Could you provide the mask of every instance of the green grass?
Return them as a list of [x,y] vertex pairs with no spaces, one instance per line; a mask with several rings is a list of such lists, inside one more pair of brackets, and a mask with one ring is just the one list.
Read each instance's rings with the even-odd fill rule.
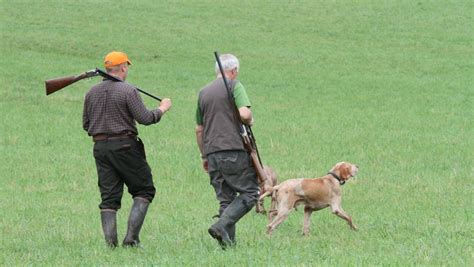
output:
[[[0,2],[0,56],[1,68],[0,111],[2,115],[0,143],[0,226],[1,230],[0,265],[166,265],[213,265],[341,266],[354,265],[439,265],[472,266],[474,262],[473,240],[474,114],[473,1],[162,1],[4,1]],[[360,176],[343,187],[343,206],[361,230],[352,233],[346,223],[326,210],[313,214],[311,236],[301,237],[303,211],[293,212],[270,239],[265,236],[266,217],[250,212],[238,225],[238,248],[222,252],[206,233],[218,206],[207,176],[201,169],[194,134],[194,111],[199,89],[213,78],[213,54],[215,50],[234,53],[241,61],[240,79],[246,87],[252,102],[256,123],[253,128],[263,161],[278,172],[280,179],[322,176],[337,161],[348,160],[361,166]],[[145,222],[141,238],[145,249],[106,249],[103,242],[98,208],[99,196],[91,141],[81,128],[82,102],[85,93],[98,79],[84,80],[46,98],[44,91],[44,79],[77,74],[101,65],[102,57],[111,50],[124,50],[134,63],[130,71],[129,82],[160,96],[172,98],[173,107],[159,125],[138,128],[144,140],[158,191]],[[123,239],[131,199],[125,193],[119,217],[119,234]],[[144,98],[150,108],[158,104],[152,100]]]

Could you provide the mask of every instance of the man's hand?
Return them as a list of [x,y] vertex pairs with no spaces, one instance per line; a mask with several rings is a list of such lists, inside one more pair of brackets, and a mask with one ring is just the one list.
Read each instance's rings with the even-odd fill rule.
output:
[[203,168],[207,173],[208,171],[208,160],[205,158],[204,158],[202,163],[203,167]]
[[254,122],[254,118],[252,117],[251,121],[246,125],[250,126],[253,126]]
[[207,172],[208,172],[208,161],[206,156],[203,156],[203,129],[204,131],[203,125],[197,125],[195,129],[196,133],[196,139],[201,156],[203,169]]
[[167,98],[165,98],[160,102],[159,108],[161,111],[163,115],[165,113],[171,108],[172,104],[171,99]]

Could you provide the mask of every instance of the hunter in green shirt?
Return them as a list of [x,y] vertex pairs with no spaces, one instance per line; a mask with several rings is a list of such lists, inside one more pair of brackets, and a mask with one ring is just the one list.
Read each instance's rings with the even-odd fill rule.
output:
[[[233,95],[237,108],[246,107],[250,108],[251,104],[245,89],[241,82],[237,82],[233,91]],[[200,108],[198,103],[197,109],[196,112],[196,122],[199,126],[203,124],[203,119]]]

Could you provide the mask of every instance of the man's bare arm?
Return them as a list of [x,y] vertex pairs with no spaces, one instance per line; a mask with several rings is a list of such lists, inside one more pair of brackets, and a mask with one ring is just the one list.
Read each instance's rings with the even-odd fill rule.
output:
[[253,122],[253,118],[252,113],[250,109],[251,108],[246,107],[242,107],[238,109],[240,110],[239,111],[240,117],[243,123],[244,123],[247,125],[252,126]]

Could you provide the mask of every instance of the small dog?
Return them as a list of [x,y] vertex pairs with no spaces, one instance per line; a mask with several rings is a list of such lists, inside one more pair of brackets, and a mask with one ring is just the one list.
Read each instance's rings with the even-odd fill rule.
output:
[[[260,191],[260,195],[262,195],[268,192],[267,196],[268,195],[272,192],[267,189],[273,189],[273,187],[277,185],[277,175],[276,173],[271,167],[267,166],[263,166],[263,170],[264,170],[266,176],[266,180],[263,183],[259,184]],[[256,205],[256,211],[257,213],[266,214],[266,211],[264,205],[264,198],[260,197]]]
[[346,162],[339,162],[333,167],[327,175],[319,178],[307,179],[304,178],[287,180],[274,187],[271,193],[267,192],[259,197],[262,199],[272,193],[272,208],[269,213],[269,224],[267,227],[267,234],[271,235],[275,228],[285,220],[292,209],[304,203],[304,216],[303,235],[309,234],[310,218],[312,212],[323,209],[330,206],[333,213],[343,219],[347,221],[352,230],[358,230],[349,215],[345,213],[341,206],[341,186],[350,178],[356,175],[359,169],[359,166]]

